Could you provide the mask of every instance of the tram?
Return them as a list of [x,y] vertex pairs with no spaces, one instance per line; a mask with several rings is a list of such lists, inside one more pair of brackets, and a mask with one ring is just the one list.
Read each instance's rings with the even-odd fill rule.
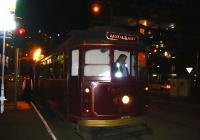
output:
[[[145,75],[145,60],[144,49],[142,45],[140,45],[139,36],[131,34],[131,32],[125,29],[120,28],[102,27],[96,27],[85,30],[79,31],[73,31],[68,34],[68,38],[61,44],[54,47],[55,49],[49,53],[42,59],[35,64],[34,79],[35,94],[40,97],[50,106],[56,109],[67,120],[75,122],[79,125],[84,126],[96,127],[117,126],[143,123],[145,116],[145,105],[144,101],[145,87],[145,83],[143,79]],[[125,64],[121,69],[119,63],[116,63],[121,55],[126,56],[124,63]],[[127,73],[124,75],[125,68]]]

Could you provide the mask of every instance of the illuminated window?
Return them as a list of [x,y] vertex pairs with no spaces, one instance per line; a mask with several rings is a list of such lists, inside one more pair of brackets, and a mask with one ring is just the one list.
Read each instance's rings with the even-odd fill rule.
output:
[[85,54],[85,60],[84,75],[87,76],[110,76],[110,70],[111,72],[110,63],[110,56],[109,58],[110,51],[107,49],[96,49],[92,50],[88,50]]
[[116,62],[120,55],[123,54],[127,56],[126,61],[127,62],[125,62],[129,72],[130,72],[130,52],[126,51],[114,50],[114,62]]
[[79,50],[73,50],[72,53],[72,61],[71,74],[73,76],[78,76],[79,60]]

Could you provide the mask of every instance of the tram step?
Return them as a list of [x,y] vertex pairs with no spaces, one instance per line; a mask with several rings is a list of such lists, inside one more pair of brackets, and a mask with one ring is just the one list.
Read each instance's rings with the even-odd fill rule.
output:
[[82,136],[84,140],[127,140],[132,138],[136,138],[136,139],[141,136],[146,135],[152,134],[152,129],[144,125],[139,125],[141,126],[122,126],[118,127],[100,128],[95,128],[87,129],[80,131],[80,135]]

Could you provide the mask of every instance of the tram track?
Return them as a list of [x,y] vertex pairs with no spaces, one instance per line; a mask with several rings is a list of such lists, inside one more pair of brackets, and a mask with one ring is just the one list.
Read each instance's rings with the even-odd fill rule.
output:
[[145,140],[140,136],[147,135],[151,135],[153,130],[145,125],[141,125],[133,126],[128,125],[126,126],[113,127],[103,128],[82,128],[81,130],[74,132],[83,140],[123,140]]
[[37,108],[33,102],[30,103],[34,109],[41,120],[45,127],[47,131],[53,140],[58,140],[54,133],[50,127],[45,119]]
[[[56,111],[51,108],[49,108],[40,101],[36,100],[33,101],[35,106],[42,115],[46,121],[49,125],[49,126],[52,130],[52,133],[54,133],[56,138],[52,140],[65,140],[66,137],[68,137],[67,135],[60,132],[60,131],[67,132],[65,131],[69,131],[72,133],[69,135],[76,135],[77,139],[74,140],[146,140],[142,138],[145,135],[152,135],[152,133],[153,133],[151,128],[144,124],[142,125],[135,125],[137,126],[131,125],[122,126],[110,127],[80,127],[80,125],[78,128],[76,124],[75,124],[69,128],[68,123],[66,122],[62,119],[60,117],[56,112]],[[67,125],[61,128],[66,130],[59,130],[57,129],[62,129],[57,127],[60,127],[55,125],[59,124],[57,123],[62,123],[62,125]]]
[[57,111],[52,108],[48,107],[45,103],[42,102],[42,100],[38,100],[34,97],[32,98],[34,98],[33,102],[37,109],[46,121],[46,122],[51,130],[53,134],[54,134],[56,139],[52,139],[55,140],[80,140],[80,139],[75,133],[73,129],[75,128],[75,124],[69,123],[71,122],[66,122],[58,113]]

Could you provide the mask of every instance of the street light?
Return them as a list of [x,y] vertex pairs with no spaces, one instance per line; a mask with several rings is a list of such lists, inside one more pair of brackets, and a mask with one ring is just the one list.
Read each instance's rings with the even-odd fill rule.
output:
[[6,41],[5,43],[6,35],[6,31],[15,29],[16,27],[16,26],[14,15],[13,13],[15,12],[16,4],[16,0],[0,0],[0,20],[1,18],[0,26],[0,30],[4,31],[3,32],[3,39],[2,56],[2,70],[1,87],[1,95],[0,99],[1,103],[1,111],[0,109],[1,115],[4,111],[4,101],[6,100],[4,94],[4,74],[5,58],[5,47]]
[[44,55],[42,55],[42,50],[43,49],[39,48],[35,50],[33,54],[33,59],[34,61],[38,61],[44,57]]
[[99,14],[101,11],[101,4],[97,2],[96,2],[91,5],[91,9],[94,14]]

